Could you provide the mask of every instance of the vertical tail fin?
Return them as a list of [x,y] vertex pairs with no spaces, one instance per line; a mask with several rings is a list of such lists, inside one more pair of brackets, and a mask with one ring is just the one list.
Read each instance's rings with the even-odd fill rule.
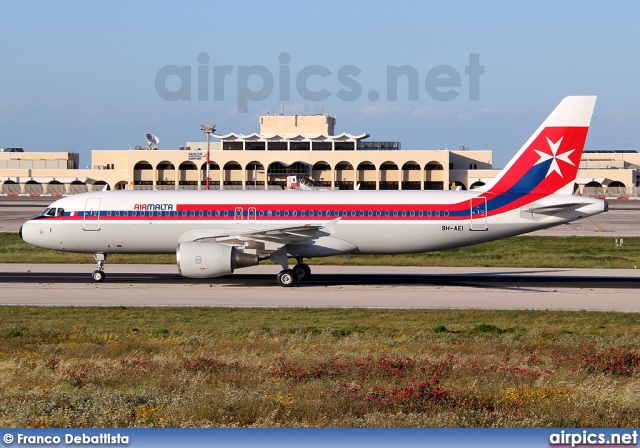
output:
[[572,188],[575,180],[596,100],[596,96],[571,96],[563,99],[559,104],[507,165],[491,183],[482,189],[489,194],[513,193],[521,196],[530,193],[538,196],[545,196]]

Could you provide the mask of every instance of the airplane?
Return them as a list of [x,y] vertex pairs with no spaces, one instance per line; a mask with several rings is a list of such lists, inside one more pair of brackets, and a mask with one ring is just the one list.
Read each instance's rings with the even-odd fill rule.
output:
[[[97,283],[104,280],[106,255],[120,253],[176,253],[178,272],[187,278],[211,278],[231,274],[237,269],[256,265],[268,259],[283,267],[277,276],[278,285],[290,287],[309,278],[311,271],[304,259],[344,254],[403,254],[436,251],[492,241],[551,227],[608,211],[607,201],[573,195],[575,180],[596,100],[596,96],[571,96],[564,98],[494,180],[483,187],[471,190],[425,191],[320,191],[211,191],[207,190],[145,191],[101,191],[68,196],[55,201],[38,216],[24,223],[20,230],[21,238],[31,245],[54,250],[93,254],[97,265],[92,277]],[[292,269],[289,265],[289,257],[298,261]]]

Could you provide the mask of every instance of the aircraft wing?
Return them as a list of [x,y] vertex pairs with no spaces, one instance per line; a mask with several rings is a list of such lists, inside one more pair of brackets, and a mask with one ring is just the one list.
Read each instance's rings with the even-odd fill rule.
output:
[[335,233],[335,226],[340,219],[339,217],[333,220],[322,224],[311,224],[291,226],[246,230],[233,229],[194,229],[187,232],[180,237],[180,242],[187,241],[193,241],[214,240],[217,242],[251,242],[270,243],[281,246],[291,243],[312,240]]

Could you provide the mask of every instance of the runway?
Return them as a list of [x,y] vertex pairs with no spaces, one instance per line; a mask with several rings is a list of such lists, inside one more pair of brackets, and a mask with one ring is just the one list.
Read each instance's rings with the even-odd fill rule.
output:
[[[277,286],[275,277],[280,267],[271,265],[242,269],[230,276],[204,280],[187,279],[179,276],[175,265],[107,265],[107,280],[97,285],[90,280],[92,265],[38,265],[0,264],[0,305],[147,306],[270,307],[316,307],[504,309],[586,310],[640,312],[640,270],[602,270],[381,267],[313,266],[313,277],[291,289]],[[611,211],[588,219],[531,234],[550,236],[572,236],[635,237],[640,235],[640,201],[610,201]],[[56,198],[44,197],[0,197],[0,232],[17,232],[23,222],[39,213]]]
[[0,268],[0,305],[142,306],[272,307],[317,307],[427,309],[517,309],[609,311],[640,312],[640,270],[606,270],[474,268],[369,267],[312,266],[313,274],[310,280],[292,288],[282,288],[274,282],[279,266],[269,265],[243,269],[232,275],[214,279],[196,280],[180,277],[174,265],[107,265],[107,280],[97,284],[90,281],[91,265],[44,265],[2,264]]

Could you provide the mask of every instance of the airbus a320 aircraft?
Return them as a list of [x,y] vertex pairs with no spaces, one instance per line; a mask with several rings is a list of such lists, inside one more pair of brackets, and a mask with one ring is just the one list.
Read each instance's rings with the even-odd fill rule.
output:
[[[95,192],[66,197],[54,202],[39,216],[25,223],[19,231],[23,240],[33,245],[54,250],[95,254],[96,265],[92,280],[103,281],[106,255],[117,253],[176,253],[180,275],[193,278],[212,278],[233,273],[235,269],[255,265],[268,258],[283,267],[276,279],[281,286],[292,286],[310,276],[310,267],[302,259],[343,254],[398,254],[434,251],[491,241],[558,225],[607,211],[607,203],[603,200],[571,195],[595,103],[596,96],[573,96],[563,100],[493,181],[480,189],[465,191],[118,191]],[[297,259],[297,264],[290,270],[287,258]]]

